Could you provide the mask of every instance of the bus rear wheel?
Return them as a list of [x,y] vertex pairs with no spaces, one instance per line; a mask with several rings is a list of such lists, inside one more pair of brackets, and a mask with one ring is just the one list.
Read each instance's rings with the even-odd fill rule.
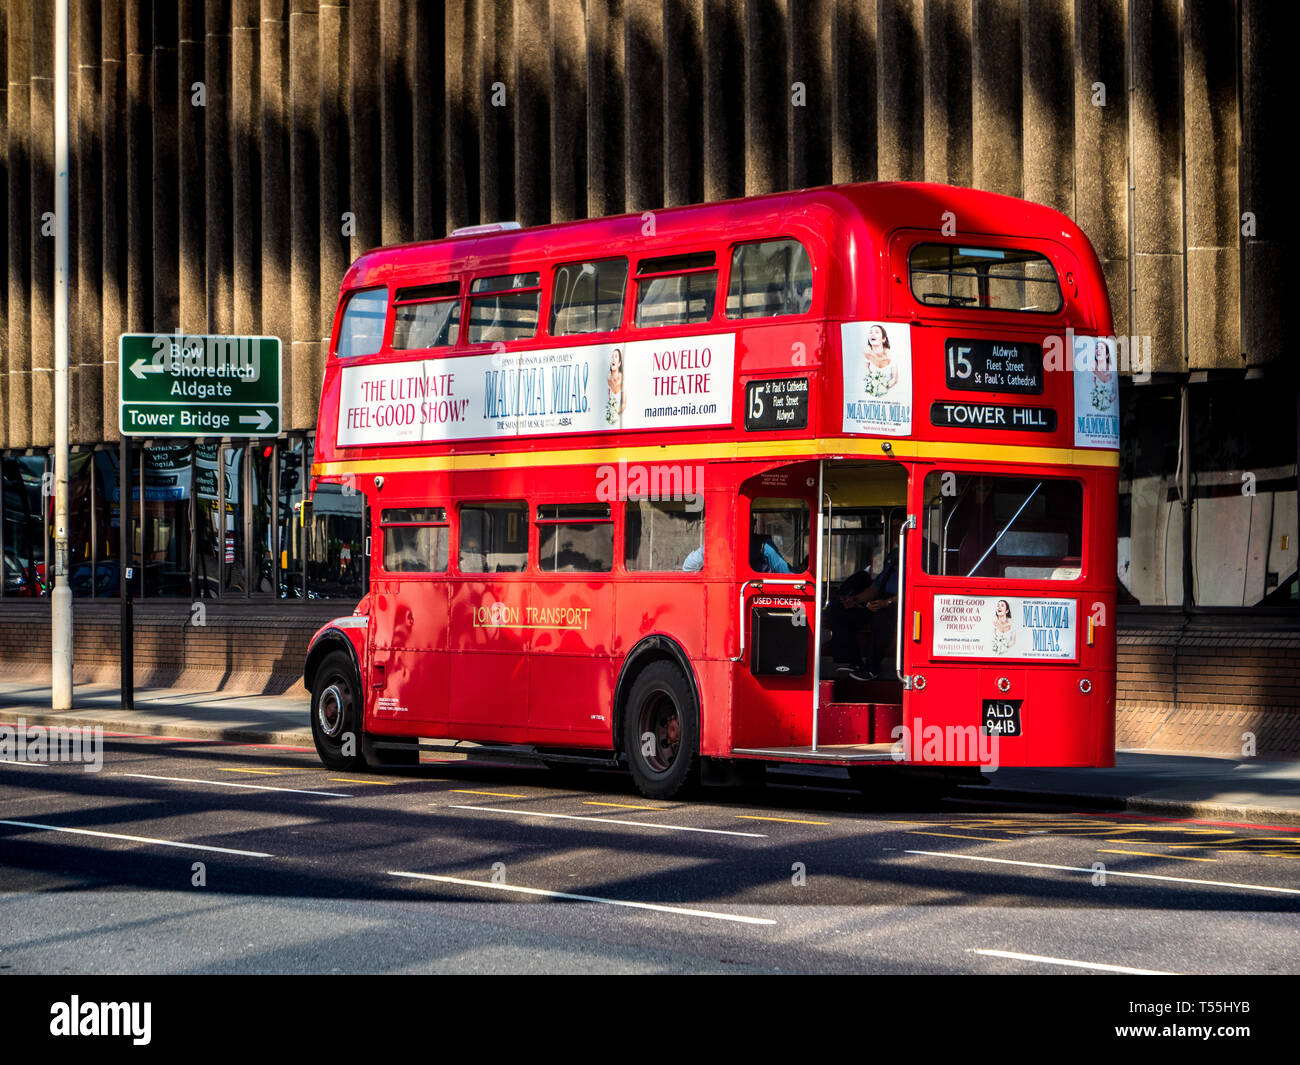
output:
[[634,782],[641,793],[650,798],[667,799],[696,783],[699,773],[699,716],[693,687],[677,665],[661,660],[651,664],[637,677],[628,696],[623,715],[623,747]]
[[317,672],[313,685],[311,711],[311,728],[317,752],[323,764],[332,769],[354,770],[365,767],[361,747],[361,717],[360,688],[353,665],[348,655],[341,651],[335,651],[326,656]]

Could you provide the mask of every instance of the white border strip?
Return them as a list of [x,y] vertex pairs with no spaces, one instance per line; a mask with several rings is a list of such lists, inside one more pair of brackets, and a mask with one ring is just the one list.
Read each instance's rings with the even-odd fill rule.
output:
[[350,798],[348,794],[260,785],[245,784],[233,782],[190,778],[181,778],[135,773],[113,774],[119,776],[162,781],[192,783],[246,789],[331,797]]
[[450,805],[439,808],[499,813],[511,815],[573,820],[585,823],[590,823],[642,827],[663,830],[715,834],[753,838],[767,838],[767,834],[661,824],[609,818],[525,810],[515,810],[483,806],[463,805]]
[[514,885],[403,871],[389,871],[389,875],[480,888],[484,888],[542,897],[586,902],[728,921],[756,925],[776,925],[776,920],[681,907],[678,907],[553,891]]
[[242,856],[271,858],[273,854],[166,840],[161,839],[50,825],[9,820],[0,820],[1,825],[90,836],[100,838],[197,850]]
[[969,948],[968,952],[991,957],[1045,964],[1051,964],[1091,970],[1134,975],[1177,975],[1166,971],[1151,970],[1115,965],[1049,957],[1001,950]]
[[[1184,884],[1280,893],[1300,896],[1300,889],[1168,876],[1163,875],[1117,871],[1106,867],[1104,875],[1108,877],[1123,877]],[[1095,875],[1093,869],[951,853],[914,850],[908,850],[903,853],[952,859],[1010,865],[1050,870],[1074,872]]]

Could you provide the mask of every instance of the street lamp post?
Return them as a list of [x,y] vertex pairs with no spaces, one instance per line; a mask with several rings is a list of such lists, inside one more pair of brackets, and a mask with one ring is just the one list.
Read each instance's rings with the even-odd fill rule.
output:
[[54,98],[55,134],[55,190],[54,399],[55,444],[54,469],[54,525],[55,529],[54,586],[51,594],[52,710],[67,710],[72,708],[72,674],[73,652],[72,597],[68,579],[69,353],[69,311],[68,288],[69,244],[69,165],[68,64],[69,0],[57,0],[55,15],[55,75]]

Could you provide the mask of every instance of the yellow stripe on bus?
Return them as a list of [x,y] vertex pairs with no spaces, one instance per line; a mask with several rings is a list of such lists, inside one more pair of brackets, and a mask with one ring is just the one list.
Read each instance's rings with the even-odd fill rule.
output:
[[[620,462],[647,462],[779,458],[796,461],[820,457],[884,457],[877,438],[828,438],[805,441],[807,447],[792,448],[794,441],[734,441],[703,444],[659,445],[523,452],[468,453],[314,463],[312,470],[314,476],[328,476],[459,471],[573,465],[614,464]],[[890,440],[894,458],[995,461],[1110,468],[1118,467],[1118,452],[1112,451],[978,443]]]

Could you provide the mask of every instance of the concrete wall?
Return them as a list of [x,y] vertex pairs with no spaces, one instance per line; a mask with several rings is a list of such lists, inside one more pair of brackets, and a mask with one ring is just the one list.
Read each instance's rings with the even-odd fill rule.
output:
[[[455,225],[514,218],[529,224],[840,181],[900,178],[971,184],[1048,203],[1075,216],[1094,241],[1105,266],[1119,332],[1152,336],[1157,370],[1210,369],[1270,363],[1282,353],[1284,184],[1290,120],[1289,4],[1257,0],[714,0],[473,0],[441,5],[405,0],[71,0],[73,442],[116,439],[116,340],[121,331],[262,332],[285,341],[286,426],[311,427],[339,279],[351,258],[380,243],[439,237]],[[7,0],[0,8],[0,229],[8,234],[8,283],[0,288],[0,448],[51,445],[53,244],[44,215],[53,209],[53,5],[46,0]]]

